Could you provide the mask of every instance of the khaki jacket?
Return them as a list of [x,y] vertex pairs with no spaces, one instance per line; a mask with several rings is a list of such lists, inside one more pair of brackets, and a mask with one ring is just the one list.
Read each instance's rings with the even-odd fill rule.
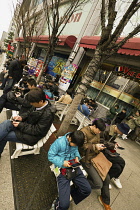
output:
[[71,104],[72,100],[71,96],[68,94],[64,94],[66,95],[62,95],[60,99],[57,101],[65,104]]
[[[79,149],[82,159],[83,163],[84,162],[90,163],[91,162],[90,160],[98,154],[99,154],[99,152],[96,148],[96,144],[100,143],[100,134],[96,134],[91,130],[90,126],[87,126],[83,128],[80,130],[84,133],[85,137],[85,141],[83,147]],[[88,147],[89,146],[91,145],[92,143],[92,148],[89,153],[87,159],[85,158]]]
[[136,119],[131,119],[126,122],[127,125],[128,123],[128,127],[129,126],[131,130],[134,130],[136,126],[140,126],[140,116],[136,116],[135,114],[134,118]]

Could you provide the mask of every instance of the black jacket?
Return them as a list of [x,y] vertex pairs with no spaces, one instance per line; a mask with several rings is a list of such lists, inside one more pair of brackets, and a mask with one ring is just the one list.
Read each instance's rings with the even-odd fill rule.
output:
[[115,120],[115,124],[118,124],[116,123],[120,124],[121,123],[124,118],[125,120],[126,114],[126,113],[121,112],[119,113],[118,113]]
[[16,60],[12,60],[14,61],[11,61],[9,67],[8,68],[9,70],[8,75],[12,77],[14,81],[19,82],[20,79],[22,78],[23,68],[20,62],[21,61]]
[[54,117],[54,115],[51,110],[50,104],[49,104],[42,109],[37,111],[35,109],[29,113],[28,112],[21,116],[23,120],[15,129],[15,132],[18,140],[21,141],[21,142],[31,146],[35,145],[38,141],[46,135],[53,121]]

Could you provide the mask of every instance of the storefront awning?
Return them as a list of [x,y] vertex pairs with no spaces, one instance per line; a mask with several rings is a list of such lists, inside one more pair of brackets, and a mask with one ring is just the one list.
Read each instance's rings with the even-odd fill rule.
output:
[[[59,41],[58,40],[58,45],[64,46],[65,44],[69,46],[70,48],[74,48],[73,47],[77,39],[75,36],[71,35],[69,36],[60,36],[58,37]],[[30,37],[28,37],[28,41],[37,43],[48,44],[49,42],[49,36],[45,35],[39,35],[41,36],[36,37],[38,36]],[[23,37],[19,37],[15,39],[17,40],[15,41],[24,42],[24,38]]]
[[[121,48],[122,49],[119,49],[117,53],[121,54],[130,55],[136,56],[140,56],[140,38],[132,38],[128,40]],[[81,39],[80,43],[80,47],[91,49],[96,49],[96,47],[100,39],[100,36],[85,36]],[[119,42],[124,38],[118,38],[120,39],[116,42]]]

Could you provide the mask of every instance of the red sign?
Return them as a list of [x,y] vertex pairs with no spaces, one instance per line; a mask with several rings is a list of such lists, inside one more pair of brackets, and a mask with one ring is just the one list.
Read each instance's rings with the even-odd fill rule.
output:
[[121,72],[125,74],[126,75],[134,77],[138,79],[140,79],[140,73],[137,72],[133,70],[130,70],[132,69],[124,66],[120,66],[122,67],[117,67],[117,69],[116,70],[121,73]]

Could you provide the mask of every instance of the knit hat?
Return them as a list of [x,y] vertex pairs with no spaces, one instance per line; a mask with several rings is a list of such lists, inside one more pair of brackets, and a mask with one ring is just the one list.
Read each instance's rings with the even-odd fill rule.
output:
[[123,134],[127,135],[130,129],[130,128],[127,124],[123,123],[121,123],[117,125],[117,127]]

